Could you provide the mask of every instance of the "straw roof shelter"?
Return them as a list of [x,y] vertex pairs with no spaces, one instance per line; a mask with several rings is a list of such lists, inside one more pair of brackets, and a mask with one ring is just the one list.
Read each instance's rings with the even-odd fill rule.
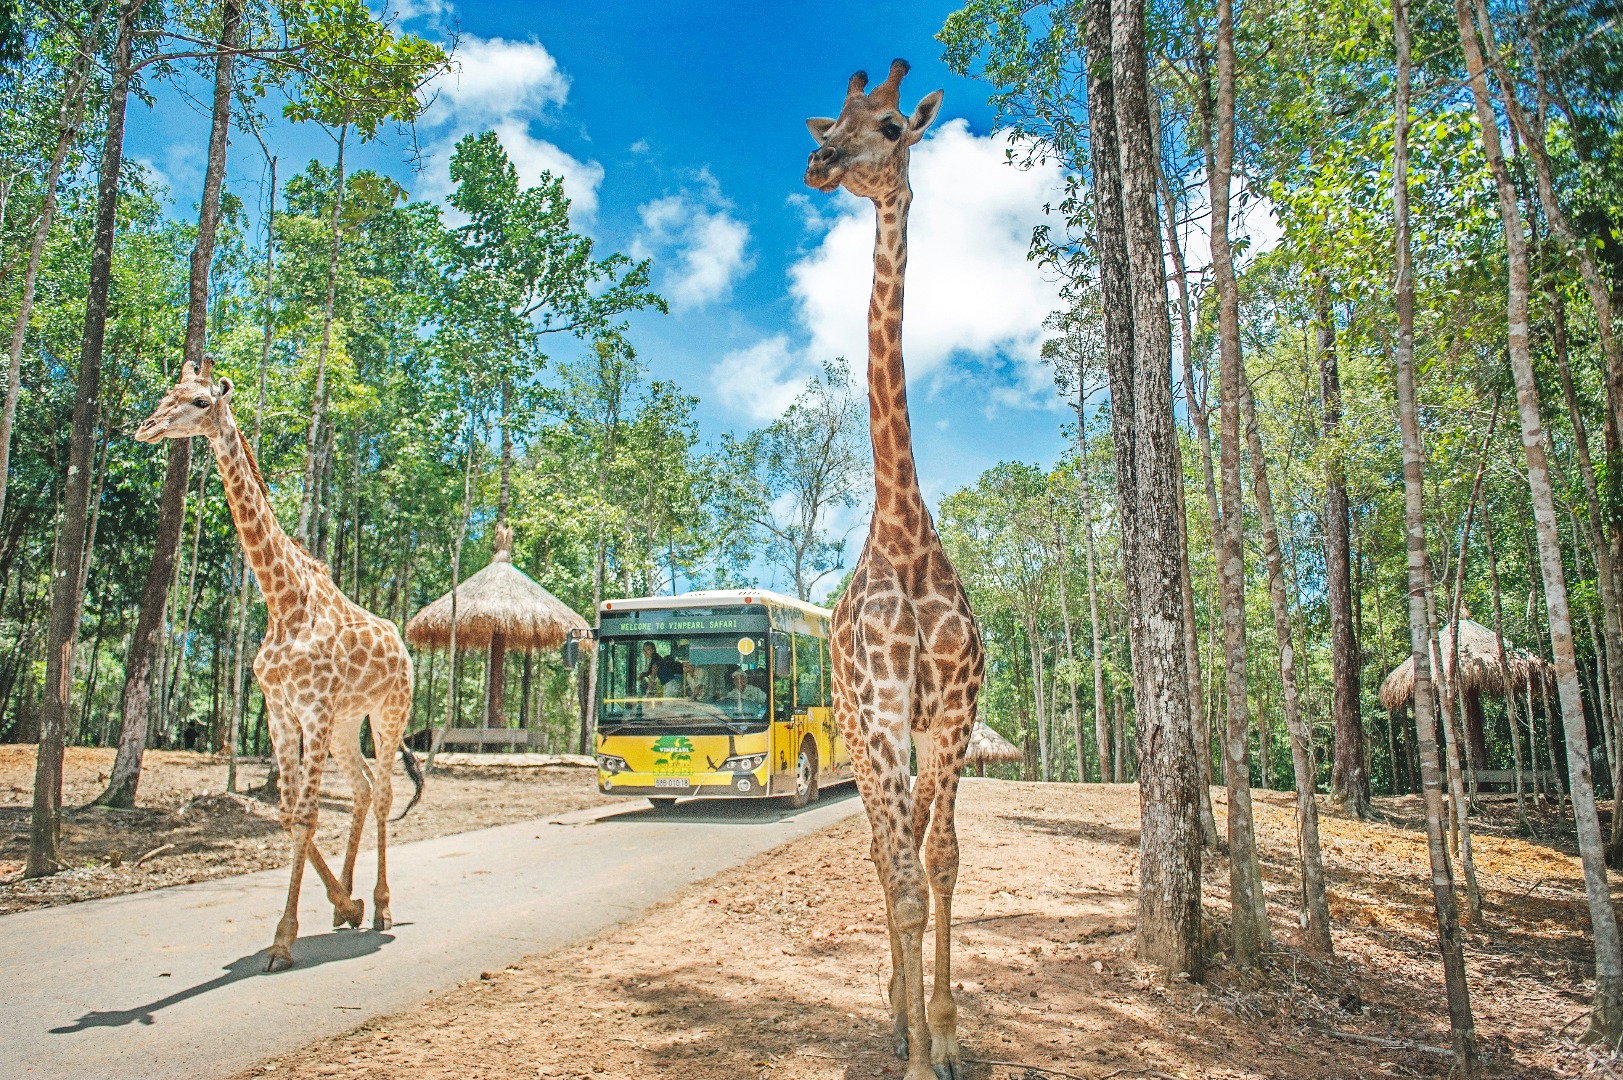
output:
[[[1548,665],[1536,656],[1516,646],[1507,639],[1505,643],[1505,663],[1501,665],[1494,631],[1464,616],[1459,621],[1459,661],[1458,676],[1465,707],[1467,738],[1474,764],[1480,768],[1487,763],[1481,699],[1482,694],[1501,696],[1508,692],[1517,693],[1549,679]],[[1414,671],[1412,655],[1391,671],[1379,687],[1379,700],[1390,711],[1397,712],[1409,704],[1414,694]],[[1452,662],[1454,647],[1452,630],[1445,628],[1438,633],[1438,646],[1445,665]]]
[[[489,666],[484,725],[490,727],[500,726],[505,653],[509,651],[540,651],[561,647],[572,631],[588,631],[586,620],[512,564],[512,529],[503,524],[496,526],[492,561],[455,588],[456,648],[458,652],[475,649],[489,650]],[[418,647],[449,648],[452,640],[452,593],[447,593],[420,610],[408,623],[404,634],[409,643]]]
[[982,720],[974,724],[965,757],[966,764],[974,765],[978,775],[984,775],[984,767],[986,763],[1023,761],[1025,756],[1021,750],[1000,735]]

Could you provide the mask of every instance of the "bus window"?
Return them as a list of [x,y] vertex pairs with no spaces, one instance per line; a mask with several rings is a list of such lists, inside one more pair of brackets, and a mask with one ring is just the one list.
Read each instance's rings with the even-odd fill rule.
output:
[[822,684],[823,672],[822,658],[818,639],[795,634],[795,703],[798,709],[822,706],[824,697]]
[[773,695],[776,718],[780,721],[790,720],[793,710],[793,669],[791,657],[791,638],[774,630],[771,635],[774,659],[773,668]]
[[821,704],[825,707],[831,707],[832,701],[832,668],[830,663],[829,642],[827,638],[818,640],[822,669],[824,673],[822,699]]

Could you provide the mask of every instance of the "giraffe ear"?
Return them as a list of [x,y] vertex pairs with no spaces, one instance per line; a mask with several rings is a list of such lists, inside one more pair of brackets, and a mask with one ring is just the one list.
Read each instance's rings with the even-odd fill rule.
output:
[[836,119],[823,117],[809,118],[806,122],[808,129],[819,146],[824,144],[828,133],[836,123]]
[[909,121],[908,138],[909,145],[917,143],[938,115],[944,91],[938,90],[928,95],[918,103]]
[[222,403],[228,402],[234,388],[233,382],[227,377],[222,377],[219,381],[218,385],[217,400]]

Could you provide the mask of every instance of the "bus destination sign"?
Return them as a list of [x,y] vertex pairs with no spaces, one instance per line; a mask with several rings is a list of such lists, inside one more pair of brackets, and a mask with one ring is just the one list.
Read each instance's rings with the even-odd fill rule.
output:
[[759,632],[768,628],[768,614],[764,607],[750,610],[704,613],[650,610],[604,613],[600,618],[600,633],[605,636],[633,635],[640,636]]

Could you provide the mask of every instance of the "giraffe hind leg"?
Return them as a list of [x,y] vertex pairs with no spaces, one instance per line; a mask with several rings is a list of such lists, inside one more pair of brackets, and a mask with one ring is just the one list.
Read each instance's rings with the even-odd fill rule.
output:
[[334,909],[334,927],[358,925],[360,917],[351,898],[353,889],[354,869],[366,820],[370,810],[373,793],[373,777],[360,751],[360,723],[358,719],[340,727],[333,735],[332,753],[345,773],[352,792],[352,820],[342,870],[339,876],[339,887],[347,903]]
[[393,801],[392,784],[393,765],[410,715],[410,692],[409,687],[380,710],[380,716],[374,719],[374,749],[376,753],[372,810],[375,816],[377,832],[377,877],[373,896],[374,904],[373,930],[381,932],[392,928],[391,896],[387,880],[387,859],[389,816]]
[[927,1011],[931,1040],[931,1062],[938,1080],[959,1080],[963,1075],[957,1031],[957,1009],[952,987],[951,955],[952,905],[960,859],[955,819],[956,799],[960,770],[972,721],[959,723],[959,717],[944,717],[945,723],[921,739],[921,774],[927,772],[936,779],[932,789],[928,832],[924,841],[925,864],[935,907],[935,951],[932,992]]

